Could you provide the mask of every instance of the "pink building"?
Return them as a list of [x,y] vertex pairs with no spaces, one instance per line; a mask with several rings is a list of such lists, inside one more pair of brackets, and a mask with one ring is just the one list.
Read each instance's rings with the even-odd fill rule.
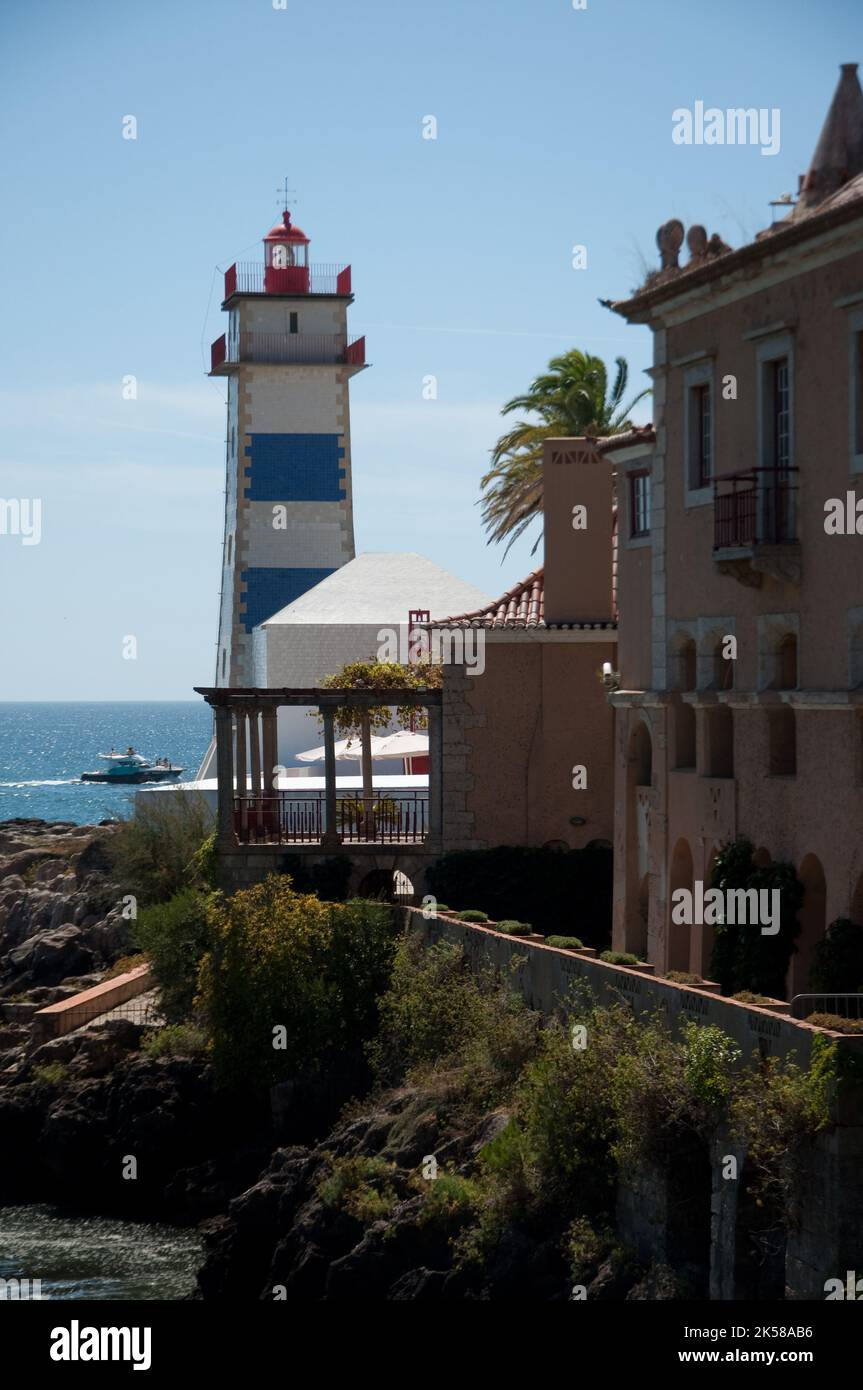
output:
[[663,265],[636,294],[612,307],[629,322],[649,325],[653,333],[654,432],[604,445],[616,468],[619,521],[619,688],[610,698],[615,710],[615,947],[645,954],[658,970],[709,972],[713,927],[672,923],[672,893],[708,879],[718,845],[742,835],[754,842],[760,860],[793,863],[805,889],[800,933],[787,984],[791,994],[807,990],[812,947],[838,916],[863,923],[863,204],[863,97],[853,64],[847,64],[842,74],[811,164],[789,215],[735,251],[694,225],[686,237],[689,259],[677,264],[685,228],[673,220],[657,234]]

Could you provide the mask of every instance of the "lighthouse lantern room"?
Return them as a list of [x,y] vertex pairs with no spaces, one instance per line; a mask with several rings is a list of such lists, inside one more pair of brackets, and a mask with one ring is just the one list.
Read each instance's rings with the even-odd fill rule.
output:
[[291,293],[307,294],[309,290],[309,276],[308,255],[309,239],[301,229],[292,225],[290,212],[286,208],[281,224],[276,224],[264,238],[265,261],[264,276],[264,288],[266,293]]

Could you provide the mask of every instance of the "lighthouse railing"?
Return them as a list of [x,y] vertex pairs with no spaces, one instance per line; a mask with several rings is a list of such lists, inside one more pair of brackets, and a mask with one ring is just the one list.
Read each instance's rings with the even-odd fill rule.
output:
[[[293,290],[297,294],[350,296],[351,292],[351,266],[334,263],[316,263],[308,267],[308,290]],[[265,273],[267,269],[263,263],[255,262],[234,263],[225,273],[225,302],[237,294],[262,294],[270,292],[265,284]]]

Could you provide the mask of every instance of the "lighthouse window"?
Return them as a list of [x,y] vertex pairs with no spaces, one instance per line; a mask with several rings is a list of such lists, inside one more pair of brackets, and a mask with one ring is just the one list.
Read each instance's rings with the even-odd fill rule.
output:
[[298,333],[298,312],[290,312],[289,319],[289,330],[292,335]]

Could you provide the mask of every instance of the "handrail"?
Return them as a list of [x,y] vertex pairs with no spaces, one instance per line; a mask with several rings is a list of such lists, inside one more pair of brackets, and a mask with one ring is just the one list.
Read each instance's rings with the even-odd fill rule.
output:
[[[790,1001],[790,1013],[792,1017],[804,1019],[814,1013],[832,1013],[847,1018],[863,1018],[863,993],[825,993],[796,994]],[[806,1007],[812,1003],[816,1007]],[[843,1011],[850,1008],[850,1012]]]

